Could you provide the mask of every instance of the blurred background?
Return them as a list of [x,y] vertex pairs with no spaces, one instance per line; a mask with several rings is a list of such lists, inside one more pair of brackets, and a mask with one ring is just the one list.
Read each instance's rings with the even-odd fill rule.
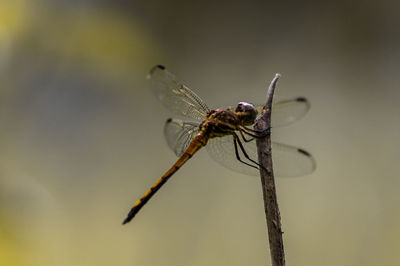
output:
[[235,105],[239,100],[263,103],[266,88],[275,73],[282,73],[275,98],[282,99],[305,95],[311,102],[312,108],[306,117],[294,125],[273,131],[273,138],[309,150],[317,159],[317,170],[309,176],[276,180],[282,221],[287,265],[400,265],[399,163],[400,151],[399,95],[400,37],[399,3],[395,1],[293,1],[227,2],[203,1],[51,0],[0,0],[0,265],[10,266],[63,265],[270,265],[270,259],[260,180],[229,171],[212,160],[205,151],[201,151],[171,179],[129,225],[120,225],[130,207],[175,161],[176,157],[167,147],[162,132],[164,121],[170,116],[152,94],[146,75],[154,64],[164,64],[208,103],[210,107]]

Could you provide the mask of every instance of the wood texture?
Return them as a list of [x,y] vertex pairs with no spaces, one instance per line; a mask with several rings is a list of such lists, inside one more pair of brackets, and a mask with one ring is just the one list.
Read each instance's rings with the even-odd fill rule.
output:
[[[285,257],[280,217],[277,199],[273,170],[272,159],[271,141],[270,134],[263,138],[257,139],[257,147],[259,164],[263,166],[260,169],[265,211],[267,224],[270,250],[272,266],[285,266]],[[254,128],[257,130],[264,130],[270,127],[271,121],[272,102],[276,84],[280,76],[279,74],[276,74],[269,87],[267,94],[266,104],[262,112],[262,115],[256,120]]]

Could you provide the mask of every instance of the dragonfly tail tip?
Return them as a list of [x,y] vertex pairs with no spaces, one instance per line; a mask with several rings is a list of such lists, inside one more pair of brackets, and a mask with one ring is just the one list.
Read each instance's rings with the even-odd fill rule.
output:
[[131,218],[129,216],[123,221],[122,225],[124,225],[128,223],[129,221],[130,223]]
[[126,225],[125,224],[130,222],[133,219],[140,208],[139,209],[135,207],[133,208],[132,208],[130,212],[129,212],[127,216],[123,222],[122,225]]

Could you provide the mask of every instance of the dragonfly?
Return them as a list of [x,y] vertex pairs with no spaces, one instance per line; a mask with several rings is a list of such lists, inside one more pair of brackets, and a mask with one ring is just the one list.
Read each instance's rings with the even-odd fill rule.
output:
[[[270,133],[271,126],[262,132],[251,128],[262,109],[263,105],[255,105],[245,102],[240,102],[234,107],[210,109],[203,100],[179,80],[162,65],[156,65],[151,70],[148,77],[152,83],[153,91],[163,105],[173,113],[185,119],[169,118],[164,125],[164,135],[168,145],[179,158],[171,168],[134,204],[123,223],[125,224],[131,221],[139,211],[149,200],[169,179],[172,175],[198,151],[205,146],[211,157],[220,164],[234,171],[249,175],[259,175],[260,164],[253,158],[257,158],[257,151],[255,139],[264,137]],[[281,143],[273,142],[271,146],[273,154],[273,163],[276,176],[288,177],[306,175],[312,173],[316,167],[315,161],[311,154],[300,148]],[[286,126],[298,120],[306,114],[310,108],[310,104],[308,100],[302,97],[280,101],[273,104],[272,121],[272,127]]]

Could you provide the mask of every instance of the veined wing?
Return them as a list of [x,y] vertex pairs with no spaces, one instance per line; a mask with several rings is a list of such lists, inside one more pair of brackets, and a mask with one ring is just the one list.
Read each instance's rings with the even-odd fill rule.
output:
[[[272,107],[271,120],[272,127],[280,127],[288,125],[300,119],[306,115],[310,108],[310,103],[307,99],[302,97],[291,99],[274,102]],[[260,115],[262,112],[263,105],[255,105]]]
[[[275,176],[280,177],[293,177],[305,175],[312,173],[316,167],[315,159],[307,152],[302,149],[292,146],[284,144],[273,142],[271,147],[272,151],[273,167]],[[240,162],[236,158],[234,149],[233,136],[225,136],[223,137],[214,138],[209,140],[206,148],[213,159],[228,169],[248,175],[252,175],[259,176],[259,171]],[[250,142],[242,142],[245,149],[250,158],[257,161],[257,154],[256,141],[254,140]],[[242,153],[239,151],[242,160],[247,161]]]
[[199,123],[193,122],[187,122],[177,119],[173,119],[171,118],[166,121],[164,128],[164,135],[166,139],[168,146],[174,151],[175,155],[179,157],[185,152],[186,148],[190,145],[191,141],[199,131]]
[[177,80],[175,76],[171,73],[163,66],[157,65],[152,68],[148,76],[153,84],[153,90],[158,98],[164,106],[173,112],[174,114],[186,117],[199,121],[204,120],[210,110],[204,102],[192,91],[186,86]]

